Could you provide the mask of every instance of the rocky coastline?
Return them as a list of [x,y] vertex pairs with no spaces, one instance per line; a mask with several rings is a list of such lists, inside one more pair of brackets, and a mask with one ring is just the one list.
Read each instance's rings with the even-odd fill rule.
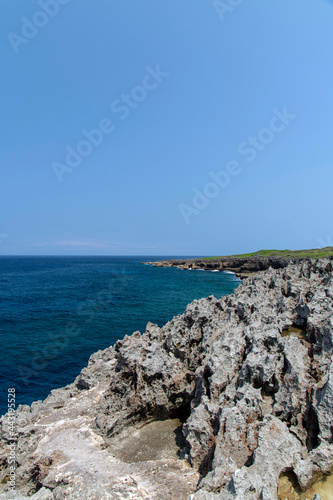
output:
[[234,257],[204,258],[167,260],[152,262],[148,262],[144,263],[156,267],[176,267],[180,269],[188,270],[227,271],[235,273],[239,278],[245,278],[253,275],[259,272],[270,268],[277,269],[281,269],[285,267],[291,262],[296,263],[301,259],[294,259],[270,256],[270,257],[253,256],[251,257]]
[[325,493],[331,491],[333,460],[333,259],[326,259],[283,262],[243,281],[233,294],[217,299],[213,296],[191,302],[183,313],[162,327],[149,323],[143,333],[135,332],[109,348],[95,353],[73,383],[62,389],[52,391],[45,401],[18,407],[16,414],[17,438],[16,449],[15,491],[10,491],[8,469],[10,442],[7,414],[1,420],[0,459],[0,498],[47,500],[74,499],[224,500],[291,500],[332,499]]

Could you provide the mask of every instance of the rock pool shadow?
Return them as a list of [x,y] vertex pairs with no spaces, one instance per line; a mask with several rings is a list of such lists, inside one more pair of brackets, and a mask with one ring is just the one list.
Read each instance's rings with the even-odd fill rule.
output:
[[333,500],[333,472],[327,475],[322,476],[307,489],[304,492],[300,487],[297,478],[292,470],[281,474],[278,489],[278,500],[308,500],[313,498],[316,494],[320,496],[321,500]]
[[108,440],[108,447],[111,454],[122,461],[128,463],[133,463],[154,460],[164,460],[168,459],[175,460],[184,459],[184,450],[185,442],[182,431],[182,422],[178,419],[168,419],[166,420],[158,420],[150,422],[140,426],[127,428],[117,435]]

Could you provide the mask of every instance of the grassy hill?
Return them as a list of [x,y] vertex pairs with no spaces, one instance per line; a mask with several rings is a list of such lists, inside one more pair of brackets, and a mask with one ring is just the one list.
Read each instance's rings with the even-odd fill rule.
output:
[[253,257],[257,256],[268,257],[272,257],[299,258],[307,258],[305,257],[313,258],[326,257],[333,256],[333,247],[326,247],[321,249],[297,250],[260,250],[256,252],[244,254],[224,256],[211,257],[207,257],[207,259],[220,259],[230,257],[236,258]]

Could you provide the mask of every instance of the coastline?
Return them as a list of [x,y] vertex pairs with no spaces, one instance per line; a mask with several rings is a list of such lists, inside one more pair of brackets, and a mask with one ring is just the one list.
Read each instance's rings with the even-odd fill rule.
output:
[[[213,296],[190,302],[185,311],[161,328],[149,322],[144,333],[136,332],[103,351],[96,352],[72,384],[51,392],[47,399],[17,408],[16,419],[19,433],[16,445],[17,458],[16,483],[19,492],[37,499],[78,498],[148,498],[159,500],[170,498],[201,500],[215,494],[222,499],[248,500],[256,495],[276,500],[281,477],[287,470],[286,482],[294,478],[305,492],[315,488],[317,479],[323,476],[331,477],[333,465],[332,422],[333,360],[333,339],[332,326],[333,292],[332,259],[290,261],[286,269],[270,269],[246,280],[230,295],[217,299]],[[2,470],[0,498],[12,498],[6,491],[6,457],[9,439],[5,415],[2,420],[1,443]],[[178,436],[172,451],[159,446],[156,456],[156,445],[175,437],[176,430]],[[137,440],[146,454],[124,456]]]
[[[218,273],[197,272],[195,276],[177,269],[160,269],[142,265],[141,260],[154,260],[151,256],[125,257],[61,257],[36,258],[3,258],[0,264],[0,276],[12,271],[2,289],[0,330],[9,332],[10,340],[4,334],[0,340],[2,352],[2,377],[0,385],[3,395],[9,387],[17,387],[17,404],[30,404],[37,399],[45,399],[52,389],[63,387],[72,382],[87,362],[92,353],[110,346],[120,339],[136,330],[143,331],[148,321],[152,320],[161,326],[175,315],[182,313],[192,300],[213,294],[217,297],[228,294],[241,283],[232,275],[223,276]],[[0,416],[7,411],[7,401],[3,397],[0,402]],[[162,255],[154,259],[159,260],[169,258]],[[22,273],[25,273],[25,279],[21,280]],[[169,256],[176,259],[182,256]],[[63,369],[58,369],[60,362]]]
[[175,259],[151,262],[144,262],[144,264],[151,265],[155,267],[177,267],[178,269],[191,270],[222,271],[234,273],[238,277],[241,279],[247,278],[256,274],[261,271],[267,270],[271,267],[274,269],[280,269],[284,268],[291,262],[295,263],[305,259],[303,258],[294,259],[277,257],[253,256],[255,257],[225,257],[213,258]]

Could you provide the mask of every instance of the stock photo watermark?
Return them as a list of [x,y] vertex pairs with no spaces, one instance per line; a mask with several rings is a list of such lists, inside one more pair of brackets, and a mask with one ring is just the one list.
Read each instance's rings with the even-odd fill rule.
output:
[[[211,171],[209,173],[210,181],[200,190],[196,188],[192,190],[194,195],[191,204],[179,203],[178,208],[183,219],[187,225],[191,222],[191,217],[199,215],[209,204],[211,199],[215,198],[230,184],[232,177],[238,176],[243,170],[240,161],[236,160],[232,160],[227,163],[225,169],[217,172]],[[274,139],[276,135],[284,131],[289,124],[296,118],[296,115],[288,112],[285,105],[281,111],[275,108],[272,111],[272,116],[267,126],[262,128],[255,136],[250,136],[239,144],[237,148],[238,155],[245,158],[246,162],[250,163],[254,161],[259,153],[264,151],[267,147]]]
[[7,239],[8,235],[7,233],[0,233],[0,246],[2,242],[6,239]]
[[223,21],[225,20],[225,16],[235,11],[236,8],[245,2],[245,0],[224,0],[226,1],[218,0],[214,0],[213,2],[213,6],[220,20]]
[[65,148],[65,158],[63,162],[53,161],[51,166],[59,182],[62,183],[64,175],[70,173],[82,163],[83,159],[91,155],[95,148],[101,145],[105,137],[111,134],[116,130],[116,126],[114,122],[114,116],[123,121],[130,117],[131,112],[137,109],[140,104],[148,97],[149,93],[157,89],[170,74],[161,70],[159,64],[154,68],[148,65],[145,69],[146,73],[139,85],[134,86],[128,94],[123,93],[119,98],[113,100],[110,106],[111,111],[113,115],[112,119],[105,117],[99,121],[98,126],[90,130],[84,129],[81,131],[83,138],[73,147],[68,144]]
[[317,238],[317,242],[319,245],[319,247],[317,248],[323,249],[329,247],[333,247],[333,240],[331,237],[331,235],[328,235],[326,238],[320,237]]
[[38,3],[40,9],[35,12],[30,19],[26,17],[21,17],[22,25],[20,31],[20,33],[10,32],[6,35],[15,53],[18,54],[23,46],[27,45],[31,39],[35,38],[38,34],[40,29],[44,28],[52,18],[56,17],[62,6],[67,4],[72,0],[39,0]]
[[[25,365],[18,365],[18,371],[23,382],[27,386],[31,378],[38,376],[40,372],[46,369],[50,362],[58,357],[63,350],[67,348],[72,339],[79,336],[82,332],[81,321],[69,321],[61,332],[48,335],[41,349],[37,350],[30,350],[31,354],[31,360],[29,366]],[[94,296],[87,299],[78,307],[75,312],[77,316],[85,318],[84,323],[91,324],[96,317],[97,313],[110,307],[110,302],[120,291],[127,288],[131,279],[126,273],[120,273],[109,285],[100,291]]]
[[16,481],[16,469],[17,465],[16,458],[17,436],[16,408],[16,392],[14,387],[9,387],[7,393],[7,402],[8,410],[7,414],[3,418],[3,429],[6,439],[8,443],[8,452],[6,457],[7,465],[7,472],[5,477],[3,481],[8,485],[11,491],[15,491]]

